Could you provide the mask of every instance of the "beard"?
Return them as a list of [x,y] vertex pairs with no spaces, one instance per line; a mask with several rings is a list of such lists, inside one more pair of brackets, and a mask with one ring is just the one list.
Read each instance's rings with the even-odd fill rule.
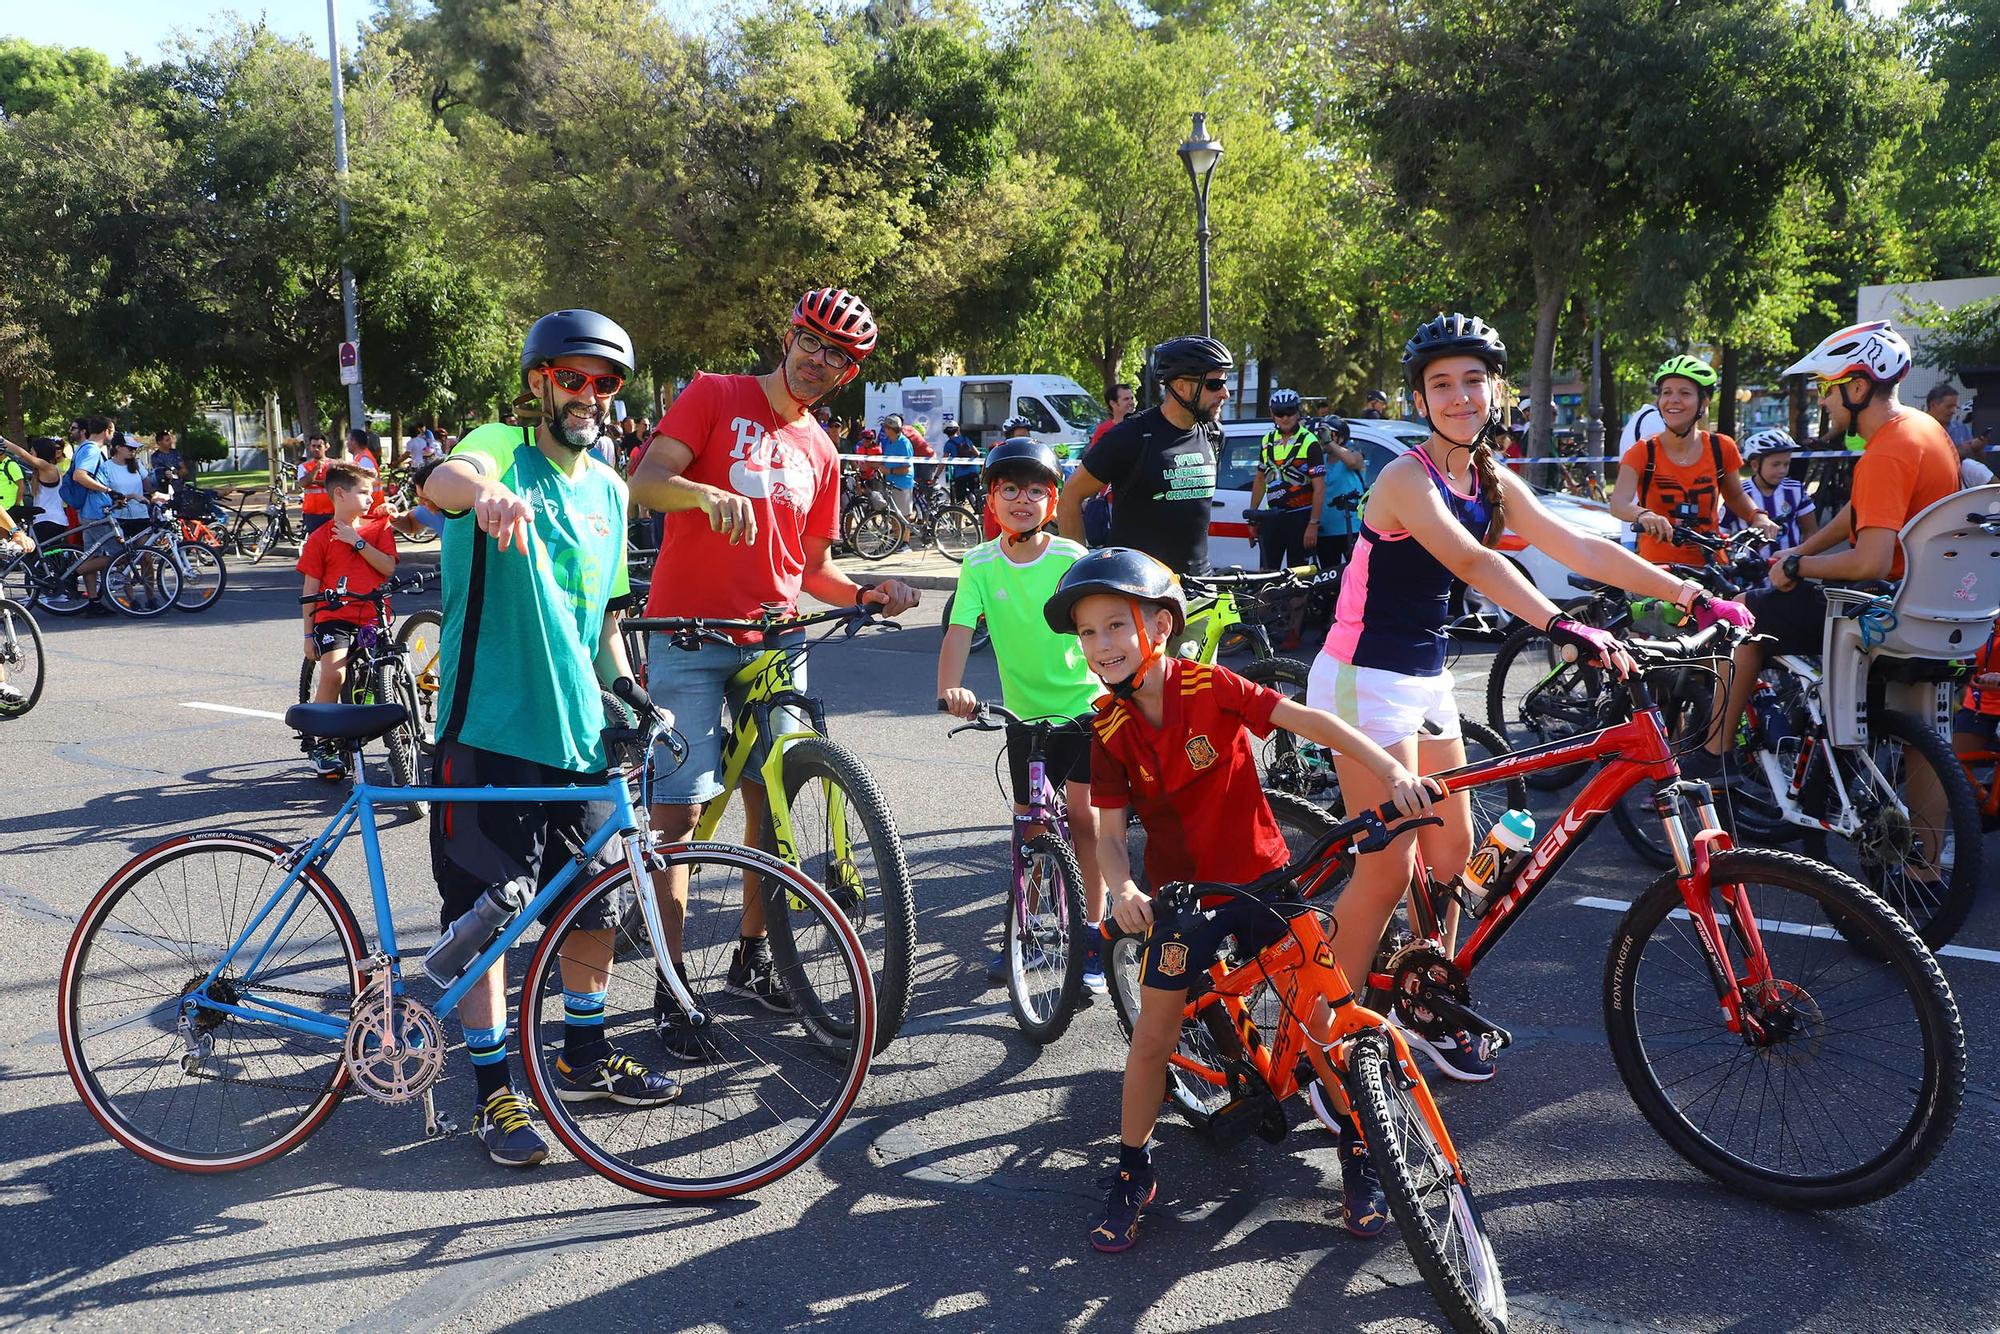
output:
[[603,435],[603,423],[597,412],[591,412],[579,422],[570,410],[566,409],[551,422],[551,435],[563,446],[577,452],[589,449],[599,443]]

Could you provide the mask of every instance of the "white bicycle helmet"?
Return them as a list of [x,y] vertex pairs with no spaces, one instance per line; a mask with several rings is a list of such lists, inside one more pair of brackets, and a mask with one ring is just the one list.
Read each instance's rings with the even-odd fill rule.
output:
[[1911,369],[1912,359],[1909,343],[1886,321],[1872,321],[1845,328],[1831,335],[1783,372],[1785,376],[1808,374],[1823,380],[1836,380],[1852,374],[1861,374],[1877,384],[1894,384],[1903,379]]
[[1745,464],[1753,463],[1762,456],[1777,453],[1794,452],[1799,447],[1788,431],[1780,428],[1766,428],[1751,435],[1744,443],[1742,451]]
[[1273,416],[1298,412],[1301,408],[1301,398],[1297,391],[1290,389],[1279,389],[1272,392],[1269,399],[1269,409]]

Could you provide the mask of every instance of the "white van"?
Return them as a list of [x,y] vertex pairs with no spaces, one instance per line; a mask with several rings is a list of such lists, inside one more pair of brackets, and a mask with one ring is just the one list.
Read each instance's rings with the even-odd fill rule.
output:
[[867,385],[865,392],[865,422],[878,428],[882,418],[893,412],[918,425],[933,444],[941,440],[944,413],[953,413],[962,428],[983,450],[1000,439],[1002,423],[1016,414],[1030,419],[1034,439],[1077,457],[1097,425],[1109,416],[1105,407],[1071,378],[1059,375],[1018,374],[1010,375],[944,375],[905,378],[899,382]]

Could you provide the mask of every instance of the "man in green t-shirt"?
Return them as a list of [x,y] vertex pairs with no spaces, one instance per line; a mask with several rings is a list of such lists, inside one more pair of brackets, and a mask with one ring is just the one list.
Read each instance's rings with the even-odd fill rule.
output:
[[[472,431],[429,476],[425,496],[446,514],[441,560],[443,599],[435,786],[560,786],[604,781],[600,684],[631,676],[615,614],[629,595],[625,550],[626,491],[621,478],[587,452],[604,434],[609,408],[635,364],[630,339],[616,323],[593,311],[565,310],[541,317],[527,334],[521,361],[527,392],[516,404],[517,425],[491,424]],[[609,813],[604,803],[446,803],[432,810],[432,858],[446,927],[491,889],[522,878],[544,887]],[[657,1106],[679,1095],[678,1085],[614,1048],[604,1037],[604,1010],[616,905],[603,902],[598,922],[584,921],[563,950],[564,1051],[555,1066],[559,1094],[566,1101],[608,1100],[631,1107]],[[512,1167],[538,1164],[547,1152],[508,1076],[504,964],[497,962],[466,994],[459,1010],[480,1101],[474,1128],[493,1161]]]
[[[1051,448],[1028,438],[1002,440],[988,455],[983,470],[988,510],[1002,530],[999,537],[969,550],[964,560],[940,654],[937,681],[939,703],[958,718],[971,718],[978,700],[962,683],[975,625],[984,616],[993,647],[1005,706],[1024,720],[1075,719],[1089,712],[1103,687],[1085,660],[1079,640],[1052,632],[1043,610],[1066,572],[1087,550],[1082,544],[1052,535],[1046,528],[1055,515],[1063,473]],[[1101,920],[1105,887],[1097,866],[1096,829],[1089,793],[1091,733],[1081,726],[1052,734],[1045,745],[1044,768],[1048,782],[1063,787],[1071,840],[1082,873],[1087,919],[1093,927]],[[1006,733],[1016,815],[1027,814],[1029,735],[1010,723]],[[1085,935],[1091,946],[1084,983],[1100,995],[1106,987],[1093,929]],[[1005,980],[1005,950],[988,970],[989,982]]]

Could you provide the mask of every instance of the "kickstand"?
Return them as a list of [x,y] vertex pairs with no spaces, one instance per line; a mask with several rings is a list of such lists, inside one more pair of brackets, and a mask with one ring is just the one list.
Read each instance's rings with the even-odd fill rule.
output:
[[426,1089],[423,1095],[425,1118],[425,1129],[427,1138],[441,1138],[459,1133],[459,1126],[446,1114],[441,1113],[436,1109],[434,1089]]

